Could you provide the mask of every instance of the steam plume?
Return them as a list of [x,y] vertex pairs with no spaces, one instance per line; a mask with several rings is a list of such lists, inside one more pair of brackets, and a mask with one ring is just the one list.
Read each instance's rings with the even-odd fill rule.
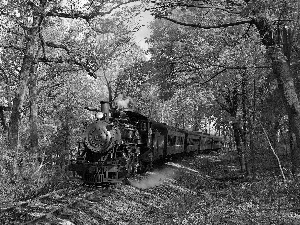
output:
[[175,175],[174,169],[166,168],[164,169],[155,171],[150,174],[146,177],[141,180],[137,181],[138,180],[130,180],[131,185],[140,189],[146,189],[161,185],[165,180],[169,178],[170,179],[174,177]]

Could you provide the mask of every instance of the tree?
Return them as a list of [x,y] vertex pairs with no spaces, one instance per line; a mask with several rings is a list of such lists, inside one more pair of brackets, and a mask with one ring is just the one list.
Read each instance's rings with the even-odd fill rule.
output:
[[[287,1],[283,2],[275,1],[254,1],[247,0],[243,1],[180,1],[172,2],[164,1],[156,2],[156,6],[153,11],[157,18],[164,19],[182,26],[195,28],[203,30],[218,29],[229,29],[233,27],[239,26],[243,28],[245,34],[248,34],[247,30],[254,26],[261,40],[262,45],[266,48],[266,54],[271,63],[273,73],[277,81],[280,92],[283,98],[286,111],[289,117],[291,128],[296,137],[298,149],[300,145],[300,106],[293,79],[289,62],[288,60],[291,48],[293,37],[291,31],[293,30],[297,20],[296,1]],[[300,167],[300,151],[298,150],[292,153],[292,159],[294,171]],[[175,10],[180,11],[182,16],[178,19],[171,15]],[[285,26],[291,27],[287,30]]]
[[[91,26],[97,27],[98,17],[103,18],[111,13],[115,10],[132,1],[132,0],[122,2],[116,1],[113,2],[107,1],[100,2],[88,1],[83,5],[79,6],[70,1],[65,2],[59,1],[49,1],[45,0],[33,1],[27,1],[22,2],[16,1],[2,2],[0,8],[1,22],[7,34],[9,35],[13,34],[19,42],[13,43],[9,37],[2,47],[6,49],[10,48],[19,51],[21,55],[17,68],[19,79],[16,90],[16,93],[12,101],[12,112],[10,117],[9,132],[10,149],[17,149],[19,142],[19,130],[21,119],[21,114],[25,100],[27,87],[29,90],[30,102],[31,146],[33,151],[37,151],[38,138],[37,125],[37,106],[36,102],[37,94],[37,86],[38,74],[40,63],[65,63],[73,65],[85,70],[90,75],[94,77],[97,66],[93,60],[88,57],[88,51],[82,52],[87,54],[80,54],[80,48],[76,48],[76,39],[65,43],[51,41],[46,35],[50,27],[60,23],[61,19],[78,20]],[[49,54],[50,49],[59,49],[59,52],[53,50]],[[10,26],[4,26],[6,22]]]
[[123,71],[128,69],[134,64],[142,63],[145,57],[143,56],[142,51],[136,44],[131,42],[127,42],[127,43],[119,47],[119,49],[116,49],[112,57],[108,58],[108,61],[103,63],[100,71],[98,72],[103,76],[99,76],[103,81],[107,88],[108,92],[108,101],[111,102],[121,93],[132,96],[134,96],[132,92],[133,90],[129,88],[129,85],[134,86],[134,84],[131,84],[131,78],[124,75]]

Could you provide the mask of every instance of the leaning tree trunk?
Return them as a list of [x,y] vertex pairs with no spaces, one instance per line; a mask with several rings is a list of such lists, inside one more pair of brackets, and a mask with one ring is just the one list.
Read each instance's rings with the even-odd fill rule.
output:
[[[266,46],[267,50],[267,54],[270,59],[272,63],[272,69],[278,83],[278,86],[284,101],[284,105],[289,118],[291,127],[290,128],[295,135],[296,139],[296,147],[291,156],[292,160],[293,170],[294,173],[299,172],[300,166],[300,153],[299,149],[300,145],[300,105],[299,101],[290,69],[289,60],[291,52],[292,36],[286,28],[282,28],[276,32],[273,28],[273,22],[269,20],[265,15],[264,17],[261,13],[256,15],[256,17],[252,20],[258,30],[261,38],[262,44]],[[281,39],[281,34],[285,38]],[[250,1],[244,1],[247,3]]]
[[278,86],[282,94],[285,103],[285,107],[290,121],[290,126],[291,131],[295,134],[296,140],[296,145],[293,151],[291,151],[291,156],[293,168],[292,167],[293,173],[299,172],[300,166],[300,153],[299,149],[300,145],[300,105],[299,101],[294,84],[288,61],[286,57],[283,53],[281,48],[273,47],[268,49],[271,57],[273,71],[276,77],[278,84]]

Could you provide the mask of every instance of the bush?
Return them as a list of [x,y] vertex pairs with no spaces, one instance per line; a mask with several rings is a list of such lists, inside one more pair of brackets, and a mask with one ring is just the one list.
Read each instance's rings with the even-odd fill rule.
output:
[[34,154],[29,153],[22,149],[17,153],[13,154],[8,151],[7,152],[7,148],[1,148],[0,151],[1,155],[0,162],[0,198],[2,202],[8,202],[20,200],[23,200],[39,195],[56,188],[63,183],[66,179],[66,175],[63,168],[56,166],[56,164],[52,162],[42,161]]

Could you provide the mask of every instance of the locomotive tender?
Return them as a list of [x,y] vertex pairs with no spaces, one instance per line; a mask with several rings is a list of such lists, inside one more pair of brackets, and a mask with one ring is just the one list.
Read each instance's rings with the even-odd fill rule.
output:
[[88,109],[96,112],[96,118],[98,119],[87,127],[84,136],[83,141],[79,143],[78,155],[76,159],[71,161],[68,169],[75,172],[87,184],[93,184],[97,185],[105,183],[114,183],[124,181],[128,177],[134,174],[145,171],[151,168],[154,162],[168,158],[183,153],[202,152],[210,150],[219,150],[222,146],[222,138],[199,132],[193,132],[176,128],[150,120],[145,116],[133,110],[127,109],[121,109],[121,110],[110,108],[109,102],[101,101],[101,110],[93,109]]

